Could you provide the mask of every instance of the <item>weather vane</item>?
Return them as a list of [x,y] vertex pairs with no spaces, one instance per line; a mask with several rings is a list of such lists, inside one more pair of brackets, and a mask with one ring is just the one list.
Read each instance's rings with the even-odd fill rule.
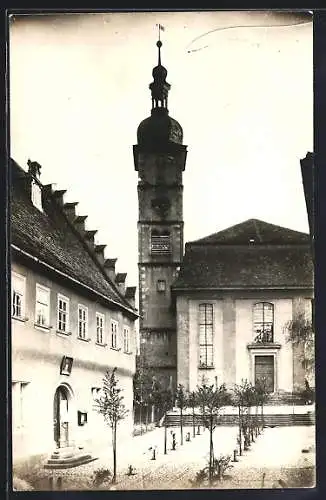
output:
[[160,24],[156,24],[156,25],[158,28],[159,42],[160,40],[160,35],[161,31],[165,31],[165,30],[164,26]]

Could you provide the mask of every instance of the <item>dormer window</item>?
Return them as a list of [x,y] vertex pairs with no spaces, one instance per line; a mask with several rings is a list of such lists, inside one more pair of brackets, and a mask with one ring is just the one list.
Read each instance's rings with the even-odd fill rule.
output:
[[32,202],[35,207],[42,212],[43,212],[42,201],[42,193],[41,188],[38,183],[37,183],[33,180],[32,179],[31,188],[31,196]]

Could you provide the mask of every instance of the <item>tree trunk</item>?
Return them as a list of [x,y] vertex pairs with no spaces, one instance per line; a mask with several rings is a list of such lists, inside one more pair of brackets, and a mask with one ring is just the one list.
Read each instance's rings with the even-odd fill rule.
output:
[[118,423],[114,422],[113,427],[113,467],[113,474],[112,483],[116,483],[116,471],[117,467],[116,458],[116,434],[117,424]]
[[142,403],[140,403],[139,410],[139,415],[140,431],[141,436],[142,434]]
[[180,411],[180,424],[181,440],[181,445],[183,445],[183,410],[181,406]]
[[213,418],[211,414],[210,417],[210,423],[209,430],[210,438],[209,457],[209,483],[211,486],[212,481],[213,467]]
[[194,438],[196,434],[195,433],[195,409],[193,406],[192,410],[192,414],[193,428],[193,436]]
[[148,428],[148,420],[149,414],[148,416],[149,411],[149,407],[150,406],[146,405],[146,414],[145,427],[147,432]]
[[166,414],[165,412],[164,427],[164,454],[167,454],[167,427],[166,418]]
[[242,424],[241,417],[241,408],[239,404],[238,408],[239,420],[239,451],[240,457],[242,454],[242,435],[241,428]]

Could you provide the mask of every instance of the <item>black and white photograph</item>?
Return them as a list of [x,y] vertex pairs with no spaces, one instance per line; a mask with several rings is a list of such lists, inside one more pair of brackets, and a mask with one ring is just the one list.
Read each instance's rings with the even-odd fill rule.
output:
[[10,256],[10,390],[12,491],[223,490],[311,488],[316,487],[313,169],[314,165],[313,86],[313,12],[308,10],[116,11],[27,11],[8,15],[8,88]]

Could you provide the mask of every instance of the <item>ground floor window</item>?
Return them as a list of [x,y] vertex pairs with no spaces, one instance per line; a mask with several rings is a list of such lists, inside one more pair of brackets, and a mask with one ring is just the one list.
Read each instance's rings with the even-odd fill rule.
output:
[[28,383],[26,382],[16,381],[12,383],[12,426],[14,431],[23,430],[25,423],[25,418],[26,394],[25,394]]

